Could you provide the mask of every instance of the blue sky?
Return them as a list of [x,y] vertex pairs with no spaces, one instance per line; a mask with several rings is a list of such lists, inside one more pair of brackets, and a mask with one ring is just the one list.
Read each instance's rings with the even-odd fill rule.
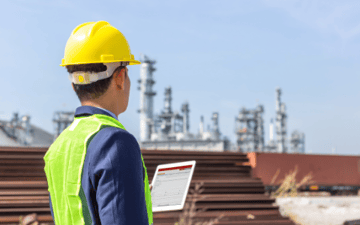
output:
[[[306,152],[323,154],[330,153],[335,146],[337,154],[360,154],[360,105],[357,101],[360,97],[359,85],[360,81],[360,1],[306,1],[225,1],[158,1],[53,1],[37,0],[31,1],[3,0],[0,18],[0,50],[1,85],[0,94],[0,119],[10,119],[13,112],[31,115],[32,123],[53,133],[52,115],[56,110],[73,110],[80,105],[67,77],[66,69],[60,66],[66,42],[72,30],[78,25],[85,22],[104,20],[116,27],[125,35],[136,58],[143,53],[156,60],[155,85],[155,114],[163,108],[164,88],[170,85],[173,91],[173,109],[180,111],[181,104],[187,100],[190,105],[190,132],[198,133],[200,116],[204,114],[205,124],[210,124],[212,112],[219,112],[220,131],[235,142],[234,119],[241,107],[254,108],[258,104],[264,104],[265,136],[267,142],[269,134],[269,120],[275,116],[275,87],[282,87],[282,100],[287,104],[288,122],[288,137],[296,128],[306,134]],[[139,139],[139,93],[136,80],[140,77],[140,66],[129,66],[129,72],[132,83],[128,110],[118,117],[127,129]]]

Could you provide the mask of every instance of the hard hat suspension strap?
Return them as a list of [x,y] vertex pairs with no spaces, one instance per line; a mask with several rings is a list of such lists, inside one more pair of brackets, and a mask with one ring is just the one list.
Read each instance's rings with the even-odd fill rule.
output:
[[103,64],[107,66],[107,70],[102,72],[90,72],[78,71],[71,73],[69,73],[69,79],[72,83],[82,85],[93,83],[99,80],[105,79],[111,76],[118,67],[122,66],[126,66],[130,63],[128,62],[116,62],[112,63],[105,63]]

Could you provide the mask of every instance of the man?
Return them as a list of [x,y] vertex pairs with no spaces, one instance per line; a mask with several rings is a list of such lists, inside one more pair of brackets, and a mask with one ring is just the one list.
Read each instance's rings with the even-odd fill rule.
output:
[[66,66],[72,86],[78,97],[82,106],[76,109],[75,116],[73,123],[61,133],[44,156],[45,166],[44,170],[47,178],[51,212],[56,225],[85,224],[97,224],[146,225],[153,224],[151,196],[146,168],[137,142],[133,135],[126,131],[122,124],[117,120],[117,116],[127,110],[130,87],[130,81],[126,65],[140,64],[131,53],[129,45],[122,33],[105,21],[100,21],[81,24],[74,29],[66,45],[64,58],[60,66]]

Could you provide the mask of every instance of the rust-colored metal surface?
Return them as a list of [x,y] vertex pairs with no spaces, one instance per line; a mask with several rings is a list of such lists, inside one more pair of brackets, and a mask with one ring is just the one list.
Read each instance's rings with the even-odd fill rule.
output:
[[[251,177],[251,166],[246,164],[248,160],[246,154],[236,153],[220,153],[185,151],[168,151],[142,150],[150,182],[153,177],[157,165],[166,163],[196,160],[196,167],[190,189],[194,188],[196,183],[203,182],[204,190],[197,199],[196,210],[206,210],[197,214],[194,219],[209,220],[223,214],[225,215],[217,224],[227,225],[234,224],[246,224],[271,225],[280,224],[293,225],[294,223],[287,218],[281,217],[278,207],[274,205],[275,200],[266,195],[262,181],[258,178]],[[0,147],[0,224],[15,224],[19,222],[19,217],[36,213],[38,222],[49,222],[53,224],[50,212],[46,178],[43,169],[44,165],[43,158],[47,150],[46,148],[8,148]],[[154,225],[172,225],[178,220],[182,211],[154,212]],[[186,201],[190,202],[190,192]]]
[[349,185],[360,186],[360,156],[354,156],[324,155],[285,154],[275,153],[256,153],[252,152],[247,154],[249,158],[249,164],[252,168],[253,177],[259,177],[265,185],[270,185],[274,176],[278,173],[275,183],[277,183],[285,177],[285,175],[294,170],[297,165],[298,171],[296,178],[298,182],[305,176],[311,172],[313,177],[314,185]]

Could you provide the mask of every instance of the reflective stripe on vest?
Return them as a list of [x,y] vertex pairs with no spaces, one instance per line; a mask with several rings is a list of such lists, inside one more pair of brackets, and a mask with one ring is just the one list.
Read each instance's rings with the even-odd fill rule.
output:
[[[72,124],[62,132],[56,140],[50,147],[44,156],[45,166],[45,171],[48,184],[48,190],[51,196],[55,225],[81,224],[90,225],[92,222],[87,202],[81,184],[83,167],[88,146],[93,137],[102,129],[108,127],[117,127],[125,130],[124,126],[117,120],[109,116],[98,114],[85,117],[79,117],[75,118]],[[151,195],[146,167],[141,153],[140,152],[145,173],[144,186],[145,198],[149,224],[153,224],[153,220]]]

